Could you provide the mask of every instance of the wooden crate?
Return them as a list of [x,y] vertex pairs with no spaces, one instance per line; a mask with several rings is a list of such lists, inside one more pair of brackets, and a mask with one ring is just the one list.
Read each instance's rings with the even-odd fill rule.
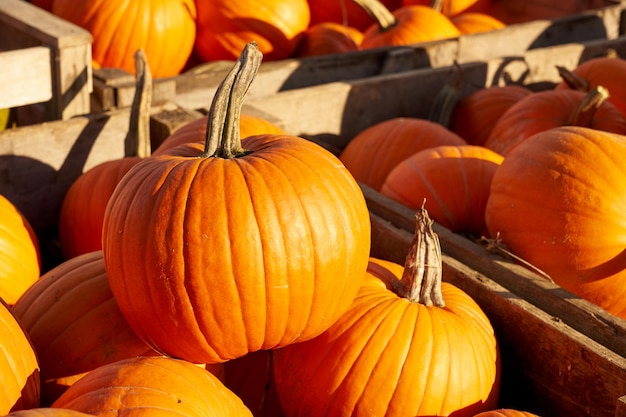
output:
[[3,76],[0,86],[0,108],[15,108],[16,124],[21,125],[39,123],[50,120],[65,120],[77,115],[91,113],[90,98],[92,90],[91,47],[92,38],[90,33],[22,0],[2,0],[0,4],[0,66]]
[[[309,58],[289,59],[273,62],[264,62],[249,95],[254,96],[267,96],[277,92],[339,81],[352,80],[422,68],[436,68],[452,66],[454,62],[463,63],[487,60],[498,57],[519,56],[530,50],[561,44],[586,41],[596,39],[614,39],[623,33],[623,5],[619,2],[604,0],[589,1],[523,2],[508,0],[494,0],[500,9],[510,14],[515,13],[518,19],[525,22],[510,25],[503,29],[485,33],[464,35],[457,38],[424,43],[403,47],[392,47]],[[217,86],[231,67],[232,62],[212,62],[200,65],[178,76],[155,80],[155,101],[174,101],[185,108],[198,109],[209,104]],[[96,112],[131,106],[134,91],[134,77],[130,74],[119,69],[103,68],[94,72],[93,108]],[[550,16],[554,19],[537,19],[538,16]]]

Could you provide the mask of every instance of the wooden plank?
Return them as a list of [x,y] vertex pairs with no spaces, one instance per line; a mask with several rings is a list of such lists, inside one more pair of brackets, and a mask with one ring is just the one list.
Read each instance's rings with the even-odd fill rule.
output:
[[52,99],[52,83],[50,63],[50,49],[46,47],[32,47],[24,49],[4,52],[0,53],[0,68],[2,68],[2,81],[0,85],[0,108],[9,108],[46,101]]
[[[612,417],[617,415],[618,401],[626,391],[626,359],[569,326],[557,316],[553,316],[531,302],[497,283],[492,278],[447,255],[443,255],[444,280],[457,286],[470,295],[481,307],[492,323],[500,348],[502,363],[502,384],[500,406],[533,412],[541,416],[564,416]],[[394,261],[402,264],[412,239],[412,232],[394,227],[391,223],[372,213],[372,256]]]

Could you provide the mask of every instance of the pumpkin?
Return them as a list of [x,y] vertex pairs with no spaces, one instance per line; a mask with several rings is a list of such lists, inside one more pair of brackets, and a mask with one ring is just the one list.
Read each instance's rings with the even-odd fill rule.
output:
[[28,220],[10,200],[4,196],[0,194],[0,298],[11,306],[27,288],[39,279],[41,268],[41,259],[38,238]]
[[456,104],[451,114],[449,129],[460,135],[469,145],[484,145],[498,119],[508,108],[528,95],[532,94],[531,90],[523,86],[514,84],[509,84],[501,86],[496,85],[478,89],[461,98]]
[[367,206],[361,188],[336,156],[319,145],[302,138],[286,135],[262,135],[239,138],[238,122],[243,97],[260,65],[262,55],[254,43],[250,43],[218,89],[209,113],[206,144],[182,144],[164,154],[145,159],[133,167],[117,186],[108,204],[103,225],[103,251],[111,289],[122,311],[137,334],[163,353],[198,363],[222,362],[242,356],[251,351],[275,348],[314,337],[322,332],[348,308],[364,277],[369,254],[371,226]]
[[403,46],[417,43],[458,37],[461,33],[448,17],[428,6],[417,5],[400,7],[392,12],[387,9],[377,0],[352,0],[359,4],[373,17],[374,23],[364,30],[360,49],[394,46]]
[[226,60],[235,61],[246,44],[255,41],[267,61],[284,59],[293,56],[303,34],[307,29],[310,23],[310,11],[307,0],[272,0],[267,2],[220,0],[196,0],[198,15],[198,31],[195,45],[195,49],[201,59],[208,61]]
[[572,88],[587,92],[592,90],[601,85],[609,91],[608,101],[611,102],[626,115],[626,87],[624,87],[623,79],[626,74],[626,60],[618,57],[612,57],[604,56],[590,59],[581,63],[570,71],[563,67],[559,67],[562,75],[563,79],[555,88],[557,89]]
[[406,117],[396,117],[373,124],[356,135],[347,145],[340,154],[339,158],[357,181],[379,191],[390,171],[401,161],[419,151],[429,148],[442,145],[462,145],[467,144],[461,137],[437,123],[425,119]]
[[[327,22],[337,23],[346,26],[352,27],[360,31],[367,29],[372,23],[372,19],[364,9],[352,0],[308,0],[311,14],[311,25]],[[383,5],[389,10],[394,10],[402,5],[400,0],[380,0]]]
[[52,11],[52,5],[54,0],[30,0],[30,3],[50,12]]
[[[204,116],[199,118],[184,125],[179,128],[171,134],[156,148],[152,154],[154,156],[160,155],[177,146],[184,143],[191,143],[195,142],[204,143],[206,134],[207,126],[208,116]],[[240,116],[239,127],[240,137],[244,138],[250,136],[264,134],[287,134],[284,130],[276,124],[271,121],[260,116],[242,113]]]
[[487,234],[484,215],[493,175],[503,160],[502,156],[484,147],[472,145],[463,145],[459,146],[440,146],[420,151],[402,161],[390,172],[381,188],[381,194],[416,210],[423,204],[436,222],[456,233],[480,237]]
[[411,416],[472,416],[477,413],[495,408],[499,396],[500,367],[497,341],[489,320],[472,298],[450,283],[442,282],[442,264],[438,238],[434,233],[426,211],[423,207],[417,213],[418,226],[404,266],[392,262],[371,258],[366,279],[349,310],[323,334],[308,341],[287,346],[274,352],[275,383],[286,416],[379,416],[388,415]]
[[262,350],[249,353],[242,357],[231,360],[223,363],[224,371],[224,385],[241,398],[244,403],[249,407],[255,417],[279,417],[284,416],[277,396],[273,372],[273,350]]
[[39,406],[40,396],[40,380],[38,360],[34,348],[19,321],[12,312],[11,308],[0,298],[0,348],[0,380],[2,388],[0,392],[0,414],[5,415],[9,412],[32,408]]
[[486,13],[476,12],[464,12],[450,18],[452,22],[459,30],[463,34],[469,34],[487,32],[502,29],[506,27],[505,23],[493,16]]
[[504,409],[491,410],[480,413],[475,415],[474,417],[540,417],[528,411],[523,411],[515,409],[507,408],[502,408]]
[[71,258],[46,273],[23,294],[14,305],[13,310],[30,338],[38,355],[41,372],[41,404],[48,407],[63,391],[87,372],[101,365],[121,359],[155,352],[136,336],[121,313],[111,292],[106,274],[102,251],[96,251]]
[[146,56],[143,50],[138,50],[135,54],[136,66],[136,90],[130,115],[129,128],[125,143],[124,157],[103,162],[89,169],[77,177],[67,190],[62,203],[59,216],[59,239],[64,259],[69,259],[76,256],[102,249],[102,227],[105,208],[112,193],[117,184],[133,165],[151,154],[149,133],[150,127],[150,113],[152,93],[152,79]]
[[309,27],[304,33],[297,50],[295,52],[295,57],[307,57],[341,53],[352,52],[358,50],[363,37],[362,32],[355,28],[349,26],[345,26],[334,22],[320,22]]
[[452,17],[457,16],[463,13],[477,13],[488,14],[491,9],[492,0],[402,0],[402,6],[417,5],[429,6],[439,11],[448,17]]
[[621,134],[626,134],[626,117],[613,104],[606,100],[608,93],[605,88],[599,87],[590,93],[564,89],[539,91],[525,97],[510,107],[502,114],[493,127],[490,135],[485,142],[484,146],[505,156],[526,139],[536,133],[556,127],[569,125],[589,127],[595,129]]
[[83,413],[73,410],[57,408],[43,407],[29,409],[12,412],[6,415],[6,417],[88,417],[94,415]]
[[501,241],[513,253],[547,274],[557,285],[604,308],[615,315],[626,318],[626,287],[623,283],[626,278],[626,236],[623,207],[626,202],[626,195],[623,191],[626,178],[623,161],[626,156],[626,137],[594,129],[572,126],[565,126],[550,129],[533,135],[507,155],[494,175],[485,213],[487,226],[492,236],[498,234]]
[[201,367],[183,360],[162,356],[140,356],[121,360],[98,367],[90,372],[71,386],[52,404],[52,408],[65,408],[96,415],[123,415],[129,417],[151,415],[177,415],[189,417],[216,415],[227,417],[253,416],[250,411],[237,396],[227,389],[217,377]]
[[174,76],[179,74],[192,52],[196,36],[196,8],[194,0],[136,0],[131,2],[103,0],[55,0],[51,11],[56,15],[89,31],[92,35],[92,57],[101,67],[119,68],[133,74],[135,71],[134,52],[140,49],[145,51],[153,76],[158,78]]

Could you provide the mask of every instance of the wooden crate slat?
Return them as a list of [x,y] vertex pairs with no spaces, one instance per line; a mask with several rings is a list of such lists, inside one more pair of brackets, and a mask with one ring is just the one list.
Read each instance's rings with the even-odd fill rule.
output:
[[0,83],[0,108],[9,108],[46,101],[52,99],[52,77],[50,65],[51,59],[50,49],[45,47],[32,47],[24,49],[0,53],[0,68],[2,68],[2,83]]

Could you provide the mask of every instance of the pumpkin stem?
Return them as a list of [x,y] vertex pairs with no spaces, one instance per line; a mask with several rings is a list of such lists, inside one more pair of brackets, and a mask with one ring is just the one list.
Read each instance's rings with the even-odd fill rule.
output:
[[380,31],[384,32],[391,29],[397,25],[397,19],[393,14],[384,4],[377,0],[351,0],[359,6],[375,21],[378,26]]
[[608,89],[602,86],[599,86],[589,92],[579,104],[566,123],[569,126],[590,126],[596,110],[601,106],[603,102],[609,98],[609,94]]
[[462,67],[455,60],[454,65],[454,74],[452,74],[451,81],[445,84],[436,96],[429,115],[428,119],[433,122],[438,123],[447,128],[450,128],[452,115],[461,97],[461,92],[463,88],[464,74]]
[[557,65],[556,67],[560,77],[569,88],[585,92],[589,91],[590,86],[588,81],[582,77],[576,74],[572,71],[563,66]]
[[260,66],[263,57],[255,41],[247,44],[231,70],[217,88],[208,116],[204,151],[199,157],[210,157],[233,158],[244,155],[250,152],[242,148],[240,133],[240,122],[241,108],[246,94]]
[[441,290],[442,276],[442,258],[440,244],[438,237],[431,227],[433,223],[423,205],[415,214],[416,227],[410,249],[405,261],[403,275],[399,281],[395,281],[394,285],[391,289],[399,296],[418,303],[428,306],[446,307]]
[[444,4],[443,0],[431,0],[429,4],[429,7],[443,14],[443,8]]
[[134,53],[136,72],[136,88],[131,109],[129,124],[129,130],[125,140],[125,156],[145,158],[151,156],[150,129],[150,113],[152,98],[152,77],[145,53],[142,48]]

